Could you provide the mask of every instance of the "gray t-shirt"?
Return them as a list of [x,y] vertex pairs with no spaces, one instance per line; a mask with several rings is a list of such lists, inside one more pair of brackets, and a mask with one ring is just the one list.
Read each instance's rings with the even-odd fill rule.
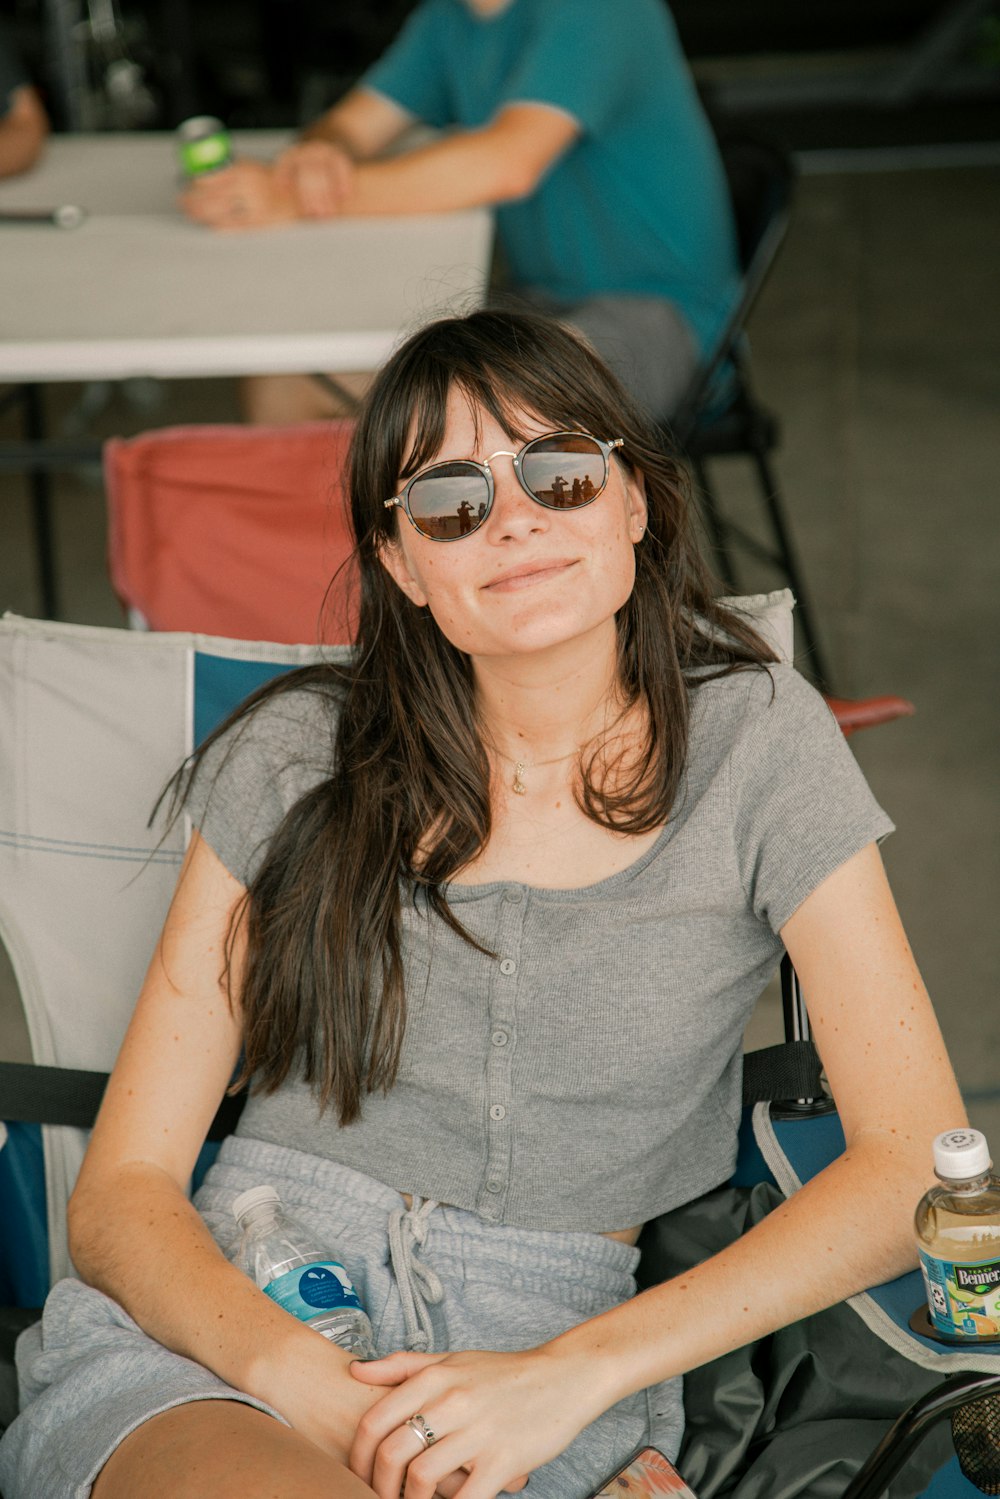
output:
[[[741,1104],[741,1043],[746,1021],[784,951],[777,933],[809,893],[852,854],[893,829],[873,798],[825,702],[791,667],[780,666],[705,683],[694,689],[688,766],[673,815],[652,847],[627,869],[583,889],[544,889],[513,882],[449,886],[448,897],[461,921],[495,956],[478,953],[429,912],[421,897],[402,901],[407,1022],[398,1079],[391,1091],[367,1096],[360,1121],[342,1129],[299,1080],[270,1095],[251,1095],[238,1132],[342,1162],[393,1187],[474,1211],[487,1220],[526,1228],[609,1231],[644,1221],[728,1179],[734,1165]],[[230,871],[244,884],[253,876],[268,838],[287,809],[329,767],[334,730],[331,700],[299,691],[273,699],[208,754],[188,805],[192,817]]]

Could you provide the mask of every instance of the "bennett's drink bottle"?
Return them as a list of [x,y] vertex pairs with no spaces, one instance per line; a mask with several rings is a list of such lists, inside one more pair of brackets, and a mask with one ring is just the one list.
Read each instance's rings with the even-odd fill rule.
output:
[[370,1323],[347,1273],[337,1259],[316,1242],[309,1230],[282,1209],[277,1192],[271,1186],[259,1186],[244,1192],[235,1199],[232,1211],[243,1232],[236,1262],[272,1300],[359,1359],[376,1358]]
[[942,1184],[929,1189],[916,1208],[915,1223],[919,1256],[927,1293],[929,1314],[936,1330],[946,1338],[965,1341],[1000,1337],[1000,1181],[991,1173],[992,1163],[986,1139],[977,1129],[958,1129],[938,1135],[933,1143],[934,1169]]

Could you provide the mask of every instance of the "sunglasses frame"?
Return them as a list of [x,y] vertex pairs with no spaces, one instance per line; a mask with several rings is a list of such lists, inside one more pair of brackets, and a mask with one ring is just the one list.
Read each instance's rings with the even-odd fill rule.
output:
[[[445,544],[466,539],[482,527],[492,511],[496,491],[490,461],[501,456],[510,457],[520,486],[531,499],[547,510],[562,511],[568,509],[577,511],[593,503],[604,491],[611,476],[611,454],[624,445],[624,438],[618,438],[606,441],[582,430],[558,430],[539,434],[525,443],[516,452],[509,450],[497,450],[481,462],[470,458],[440,460],[412,476],[399,494],[383,501],[384,508],[399,507],[405,514],[411,525],[423,539]],[[605,466],[604,478],[591,497],[577,505],[567,506],[550,505],[531,490],[523,477],[521,461],[528,450],[536,443],[562,437],[585,437],[594,442],[601,452]],[[487,483],[487,499],[485,511],[474,527],[458,536],[431,536],[417,524],[410,509],[409,495],[413,485],[438,469],[458,463],[466,464],[478,471]]]

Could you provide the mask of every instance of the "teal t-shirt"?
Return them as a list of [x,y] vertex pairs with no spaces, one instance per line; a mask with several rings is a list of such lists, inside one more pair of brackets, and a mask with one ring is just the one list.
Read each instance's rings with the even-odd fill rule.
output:
[[660,0],[514,0],[492,17],[477,16],[463,0],[424,0],[408,19],[395,42],[360,81],[431,126],[481,127],[511,102],[534,102],[554,106],[575,118],[582,133],[528,198],[498,207],[498,231],[514,282],[570,304],[602,293],[652,294],[672,299],[686,316],[703,349],[712,342],[739,291],[739,272],[728,190],[712,131],[703,112],[670,15]]

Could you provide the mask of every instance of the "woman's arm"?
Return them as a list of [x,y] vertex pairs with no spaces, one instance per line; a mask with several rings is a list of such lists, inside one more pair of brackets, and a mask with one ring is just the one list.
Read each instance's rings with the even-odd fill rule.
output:
[[965,1113],[939,1029],[901,926],[877,850],[873,844],[846,862],[810,895],[781,932],[807,994],[814,1032],[843,1123],[847,1148],[839,1158],[734,1244],[700,1265],[535,1350],[515,1355],[465,1353],[434,1359],[409,1354],[352,1370],[360,1380],[398,1385],[360,1423],[350,1462],[384,1499],[395,1499],[401,1468],[413,1454],[412,1440],[397,1428],[415,1410],[421,1411],[440,1440],[408,1466],[407,1499],[430,1499],[437,1478],[463,1464],[472,1472],[461,1499],[492,1499],[508,1479],[553,1458],[591,1420],[635,1390],[676,1375],[906,1270],[915,1263],[911,1214],[932,1176],[931,1143],[935,1133],[965,1122]]
[[[272,1404],[296,1427],[337,1457],[344,1457],[357,1420],[374,1397],[347,1376],[348,1354],[281,1310],[226,1259],[185,1194],[199,1148],[238,1059],[241,1035],[240,1016],[231,1009],[221,976],[229,917],[246,892],[196,833],[183,865],[175,896],[117,1061],[69,1207],[70,1250],[81,1277],[117,1300],[147,1333],[170,1348],[205,1365],[230,1384]],[[233,976],[234,993],[239,989],[240,943],[236,946]],[[340,1387],[336,1401],[330,1395],[334,1382]]]

